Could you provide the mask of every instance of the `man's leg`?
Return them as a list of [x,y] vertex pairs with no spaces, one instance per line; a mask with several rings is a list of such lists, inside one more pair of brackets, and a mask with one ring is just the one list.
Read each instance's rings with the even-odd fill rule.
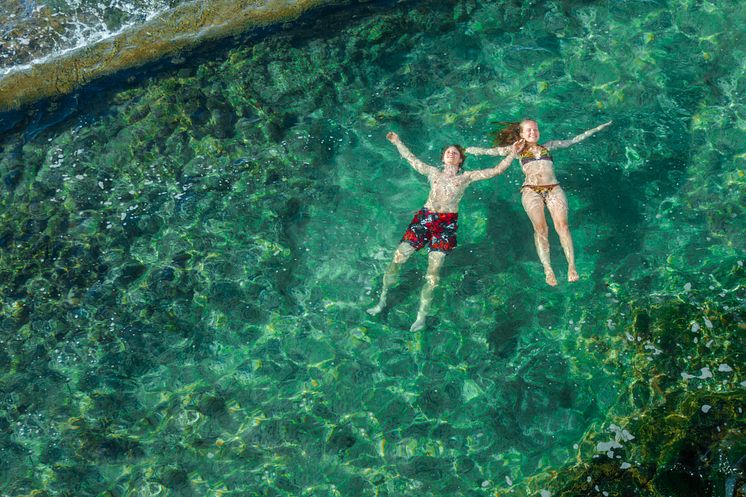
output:
[[421,294],[420,306],[418,312],[416,321],[412,325],[410,331],[418,331],[424,328],[426,317],[429,311],[433,296],[434,291],[439,281],[439,272],[446,255],[444,252],[436,251],[430,251],[428,258],[428,267],[424,285]]
[[388,290],[395,283],[398,278],[398,274],[401,267],[416,250],[408,242],[402,242],[398,247],[388,268],[383,278],[383,289],[379,301],[377,305],[367,310],[370,315],[374,316],[380,313],[386,305]]

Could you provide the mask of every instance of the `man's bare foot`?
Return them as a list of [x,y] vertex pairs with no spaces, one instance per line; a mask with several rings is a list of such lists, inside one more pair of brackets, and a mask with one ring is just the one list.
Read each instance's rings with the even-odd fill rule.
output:
[[382,311],[385,306],[385,303],[383,303],[379,302],[377,305],[367,310],[366,312],[372,316],[376,316],[377,315]]
[[422,330],[425,326],[425,316],[418,316],[416,320],[412,325],[410,328],[410,331],[414,332]]
[[568,280],[569,282],[573,282],[578,281],[579,277],[577,272],[575,268],[571,267],[572,268],[568,268]]
[[557,280],[555,275],[551,269],[545,269],[545,271],[546,283],[551,286],[557,286]]

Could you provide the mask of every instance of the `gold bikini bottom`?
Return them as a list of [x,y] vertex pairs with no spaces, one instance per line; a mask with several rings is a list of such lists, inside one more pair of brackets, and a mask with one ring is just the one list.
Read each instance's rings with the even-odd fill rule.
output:
[[536,193],[540,195],[545,199],[546,199],[550,191],[560,184],[552,184],[548,185],[522,185],[521,190],[524,188],[528,188],[532,190]]

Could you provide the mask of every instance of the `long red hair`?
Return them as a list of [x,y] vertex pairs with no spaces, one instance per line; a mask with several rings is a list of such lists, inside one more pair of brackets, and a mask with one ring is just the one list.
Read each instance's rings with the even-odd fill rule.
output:
[[529,118],[525,118],[518,122],[499,122],[493,123],[501,126],[501,127],[489,134],[493,137],[493,146],[507,146],[511,145],[520,139],[521,125],[525,122],[537,122],[534,120]]

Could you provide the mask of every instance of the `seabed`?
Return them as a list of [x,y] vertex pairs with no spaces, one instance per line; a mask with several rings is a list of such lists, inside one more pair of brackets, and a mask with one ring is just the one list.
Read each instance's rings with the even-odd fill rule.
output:
[[[184,50],[0,114],[0,496],[332,496],[425,497],[572,496],[746,497],[745,377],[746,81],[746,10],[740,2],[695,0],[508,3],[463,1],[352,2],[313,10],[288,23]],[[546,287],[518,190],[523,178],[519,166],[468,191],[461,204],[458,248],[448,256],[426,330],[411,334],[427,257],[413,255],[384,313],[372,319],[364,310],[375,303],[386,266],[408,222],[426,199],[428,184],[404,162],[384,136],[391,129],[425,162],[438,164],[440,148],[449,143],[486,147],[494,123],[528,116],[540,122],[543,140],[568,138],[608,120],[614,125],[576,146],[554,153],[556,171],[569,199],[580,281],[569,285],[558,237],[549,235],[559,287]],[[466,169],[492,167],[492,157],[469,157]]]

